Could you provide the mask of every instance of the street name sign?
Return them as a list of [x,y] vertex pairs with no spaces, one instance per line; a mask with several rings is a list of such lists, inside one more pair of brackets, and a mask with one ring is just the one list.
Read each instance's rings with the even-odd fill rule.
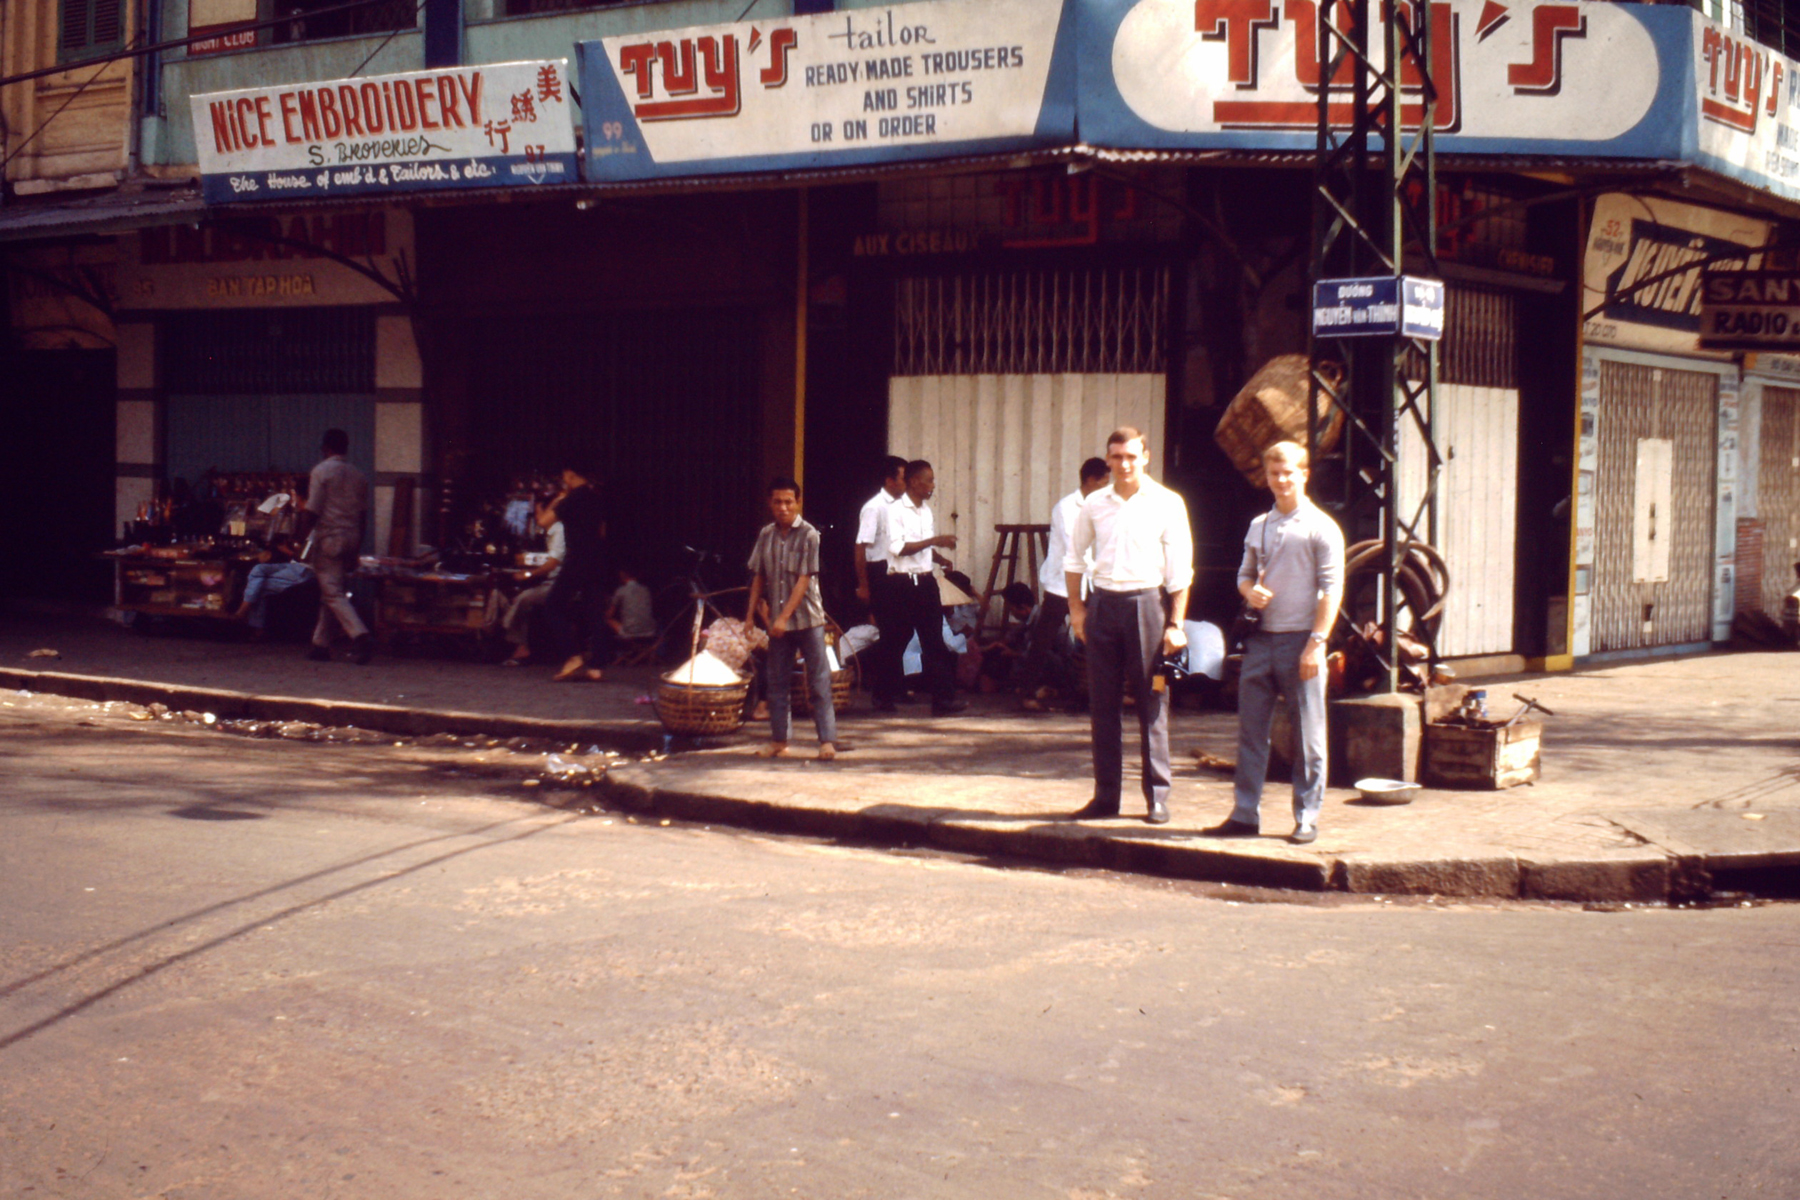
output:
[[1314,283],[1312,327],[1316,337],[1404,336],[1426,340],[1439,340],[1443,335],[1445,291],[1443,281],[1409,276],[1391,276],[1322,280]]

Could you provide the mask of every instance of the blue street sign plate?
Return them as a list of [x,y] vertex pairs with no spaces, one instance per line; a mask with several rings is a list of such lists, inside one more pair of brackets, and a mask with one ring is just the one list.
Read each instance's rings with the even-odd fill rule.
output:
[[1445,284],[1440,280],[1400,276],[1321,280],[1313,286],[1313,332],[1316,337],[1404,336],[1434,341],[1443,337]]

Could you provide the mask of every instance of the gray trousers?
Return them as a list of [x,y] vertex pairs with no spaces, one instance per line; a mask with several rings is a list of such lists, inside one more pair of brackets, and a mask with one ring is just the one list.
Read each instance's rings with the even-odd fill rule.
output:
[[790,630],[781,637],[770,637],[767,659],[767,689],[772,741],[782,743],[789,741],[791,718],[791,688],[797,651],[803,656],[816,731],[821,743],[836,743],[835,714],[832,692],[830,664],[826,652],[825,627],[816,626],[808,629]]
[[1136,700],[1142,764],[1142,790],[1147,803],[1169,800],[1171,777],[1165,692],[1153,690],[1152,680],[1160,655],[1166,612],[1160,588],[1117,594],[1096,589],[1088,601],[1085,634],[1096,801],[1118,805],[1121,796],[1123,773],[1123,695],[1129,690]]
[[1310,634],[1302,631],[1287,633],[1256,633],[1247,638],[1238,690],[1239,740],[1234,785],[1235,804],[1232,819],[1253,824],[1258,823],[1260,798],[1267,774],[1274,709],[1278,696],[1284,697],[1300,743],[1292,781],[1294,818],[1298,825],[1316,826],[1322,800],[1327,760],[1327,717],[1325,672],[1303,682],[1299,677],[1299,660]]
[[359,538],[321,537],[316,546],[311,564],[317,577],[321,594],[321,605],[318,620],[311,640],[314,646],[329,647],[335,639],[335,626],[341,626],[345,634],[354,639],[367,636],[368,630],[350,602],[345,585],[346,576],[356,568],[360,546]]

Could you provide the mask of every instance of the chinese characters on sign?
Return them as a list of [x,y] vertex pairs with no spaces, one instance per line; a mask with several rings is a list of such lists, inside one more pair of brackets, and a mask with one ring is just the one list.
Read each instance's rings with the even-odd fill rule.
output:
[[402,189],[512,186],[576,180],[574,125],[566,94],[564,61],[488,65],[193,96],[192,101],[204,196],[209,203],[349,194]]

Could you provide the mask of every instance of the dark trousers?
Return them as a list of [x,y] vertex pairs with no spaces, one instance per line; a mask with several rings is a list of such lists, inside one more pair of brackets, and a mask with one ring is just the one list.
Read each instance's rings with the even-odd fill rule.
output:
[[592,665],[604,665],[610,658],[611,630],[604,620],[609,598],[598,576],[587,578],[572,575],[565,567],[552,583],[549,596],[545,599],[540,616],[558,654],[583,654]]
[[902,687],[902,658],[906,640],[899,631],[904,621],[899,608],[898,585],[883,564],[870,563],[867,568],[869,582],[871,615],[880,635],[876,643],[863,653],[867,655],[869,687],[877,703],[893,703]]
[[1152,679],[1160,657],[1166,613],[1160,588],[1117,594],[1095,589],[1088,602],[1085,632],[1096,801],[1118,805],[1121,796],[1123,772],[1122,696],[1128,691],[1135,697],[1142,764],[1142,789],[1147,803],[1168,802],[1171,777],[1165,692],[1153,690]]
[[1069,607],[1067,598],[1045,591],[1029,635],[1025,657],[1015,679],[1023,694],[1030,697],[1039,687],[1047,685],[1066,690],[1069,684],[1069,660],[1066,629]]
[[[950,704],[954,699],[954,656],[943,640],[943,613],[936,578],[930,572],[914,575],[897,572],[890,574],[886,582],[891,591],[897,625],[892,645],[896,664],[900,662],[905,648],[916,633],[920,641],[924,684],[935,705]],[[884,629],[883,640],[888,640]]]

